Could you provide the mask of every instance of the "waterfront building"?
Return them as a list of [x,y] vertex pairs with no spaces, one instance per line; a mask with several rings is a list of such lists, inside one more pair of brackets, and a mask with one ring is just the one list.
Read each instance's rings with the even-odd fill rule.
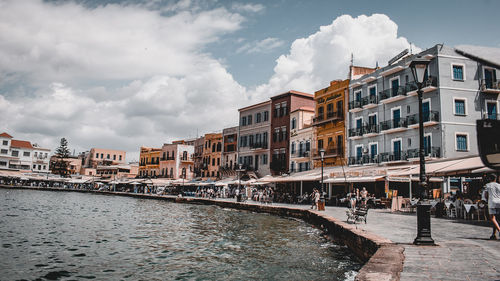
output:
[[204,136],[195,139],[194,142],[194,153],[193,157],[194,165],[194,177],[197,178],[201,178],[202,176],[203,162],[203,157],[204,145],[205,141]]
[[313,120],[313,124],[316,130],[316,143],[313,152],[313,157],[315,161],[314,167],[320,167],[321,165],[319,150],[325,149],[324,160],[324,166],[328,167],[335,166],[345,165],[346,145],[346,129],[345,122],[346,102],[348,95],[349,79],[345,80],[337,80],[331,81],[329,86],[315,92],[316,114]]
[[289,173],[290,145],[290,113],[301,107],[314,107],[314,96],[310,94],[291,90],[287,92],[271,97],[271,108],[273,111],[271,119],[271,127],[272,139],[270,143],[271,162],[270,166],[271,174],[276,175]]
[[102,178],[117,179],[130,178],[134,178],[137,176],[138,170],[138,165],[130,164],[126,165],[103,165],[97,166],[96,171],[96,175]]
[[91,148],[89,153],[84,153],[85,156],[83,166],[87,168],[96,168],[100,165],[119,165],[126,164],[126,152],[121,150],[117,150],[97,148]]
[[48,173],[50,164],[49,153],[50,155],[50,149],[41,148],[37,144],[33,144],[29,141],[19,140],[15,140],[12,136],[5,132],[0,135],[0,169],[20,170],[41,173]]
[[239,115],[238,149],[238,158],[239,164],[242,164],[247,173],[256,177],[262,177],[270,174],[269,149],[269,145],[271,122],[270,118],[271,104],[271,100],[263,102],[238,109]]
[[50,158],[50,165],[52,172],[52,173],[56,173],[60,171],[54,171],[55,167],[57,167],[56,163],[61,160],[65,162],[66,162],[66,167],[67,175],[80,175],[80,174],[82,167],[82,163],[81,159],[77,156],[73,155],[71,155],[65,158],[60,158],[53,154]]
[[476,120],[483,118],[496,118],[498,114],[498,99],[499,87],[495,73],[499,70],[486,62],[492,59],[498,62],[498,57],[492,58],[486,56],[496,52],[488,52],[477,56],[483,58],[483,62],[470,59],[458,50],[444,45],[439,44],[416,55],[408,55],[404,52],[394,59],[388,65],[350,81],[349,92],[348,141],[349,145],[349,165],[358,165],[404,163],[411,161],[418,161],[419,142],[418,107],[417,89],[409,67],[410,62],[418,56],[430,60],[425,77],[423,88],[424,145],[426,158],[458,158],[478,154],[476,135]]
[[236,175],[235,171],[237,167],[237,152],[238,130],[239,126],[232,127],[223,129],[223,142],[222,161],[221,170],[221,178],[232,177]]
[[154,178],[160,175],[160,159],[162,152],[162,148],[157,148],[141,147],[140,150],[139,176],[149,178],[147,177]]
[[215,180],[220,178],[220,174],[219,167],[221,166],[222,150],[222,133],[207,133],[204,137],[203,162],[202,171],[202,178],[206,179]]
[[300,107],[290,113],[290,158],[289,171],[290,173],[306,171],[313,168],[311,149],[314,138],[314,129],[312,125],[312,121],[314,116],[314,108],[310,107]]
[[190,142],[181,141],[177,141],[170,144],[164,144],[161,150],[162,150],[160,162],[160,177],[176,179],[184,178],[185,179],[193,179],[194,171],[194,162],[193,158],[194,150],[194,145],[190,145],[185,143],[194,143],[194,141]]

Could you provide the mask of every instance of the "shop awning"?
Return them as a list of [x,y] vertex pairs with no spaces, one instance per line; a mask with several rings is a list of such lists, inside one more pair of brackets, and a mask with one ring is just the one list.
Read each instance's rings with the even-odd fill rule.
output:
[[329,178],[331,179],[324,180],[324,183],[341,183],[348,182],[346,183],[363,182],[373,182],[381,180],[383,180],[385,176],[379,175],[375,176],[367,176],[355,177],[351,177],[343,178],[345,177]]

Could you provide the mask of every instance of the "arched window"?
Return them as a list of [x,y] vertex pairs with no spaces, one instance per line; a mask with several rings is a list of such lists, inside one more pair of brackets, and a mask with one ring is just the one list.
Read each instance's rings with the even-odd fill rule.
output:
[[187,160],[187,151],[183,151],[183,160]]
[[170,168],[170,177],[173,178],[174,177],[173,172],[173,168]]
[[222,150],[221,146],[221,142],[218,142],[217,145],[217,152],[220,152]]
[[212,152],[215,152],[216,151],[216,147],[215,142],[212,146]]
[[291,129],[295,129],[296,127],[296,118],[294,118],[296,117],[292,118],[291,125]]

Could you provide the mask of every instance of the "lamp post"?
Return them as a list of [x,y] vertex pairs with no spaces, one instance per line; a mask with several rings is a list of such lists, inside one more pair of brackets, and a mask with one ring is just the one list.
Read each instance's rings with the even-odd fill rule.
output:
[[324,177],[323,179],[324,157],[325,151],[322,147],[319,151],[321,159],[321,197],[320,195],[321,207],[317,209],[320,210],[325,210],[324,208],[325,204],[324,191]]
[[435,245],[434,241],[431,236],[431,221],[430,212],[431,206],[427,199],[427,185],[425,171],[425,158],[424,135],[422,97],[423,93],[422,88],[425,72],[430,61],[418,57],[411,62],[410,65],[414,80],[417,85],[418,105],[419,114],[418,112],[419,128],[419,163],[420,167],[419,182],[419,187],[420,199],[417,208],[417,236],[413,243],[416,245]]

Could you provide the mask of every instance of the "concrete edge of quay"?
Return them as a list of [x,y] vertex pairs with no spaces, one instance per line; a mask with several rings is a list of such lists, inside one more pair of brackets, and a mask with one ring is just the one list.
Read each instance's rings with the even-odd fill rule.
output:
[[107,195],[114,195],[147,199],[164,200],[179,203],[214,205],[225,208],[230,208],[255,212],[267,213],[275,215],[300,219],[323,229],[328,236],[338,243],[346,245],[365,263],[356,276],[355,280],[362,281],[380,281],[399,280],[403,269],[404,255],[404,247],[398,245],[387,239],[357,228],[355,224],[349,224],[338,219],[327,215],[322,212],[307,209],[293,208],[282,206],[250,204],[189,197],[163,196],[147,194],[101,191],[55,188],[46,188],[26,186],[18,186],[0,185],[0,188],[9,189],[24,189],[48,191],[66,191]]

